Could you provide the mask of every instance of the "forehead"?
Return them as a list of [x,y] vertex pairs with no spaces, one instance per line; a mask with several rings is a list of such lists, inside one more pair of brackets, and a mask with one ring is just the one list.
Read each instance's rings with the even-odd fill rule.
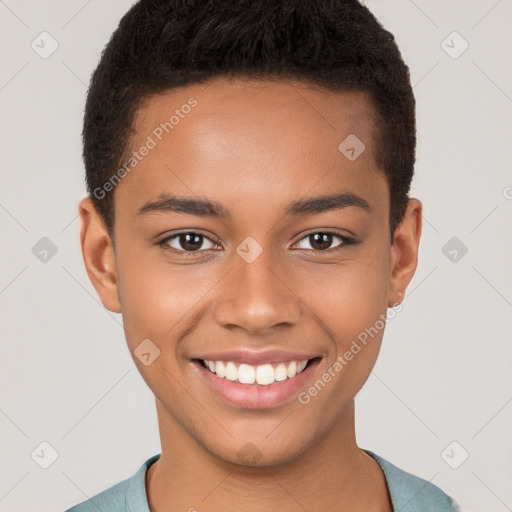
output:
[[193,84],[152,96],[143,102],[134,121],[134,132],[124,162],[132,162],[116,190],[116,203],[120,199],[131,209],[139,208],[141,203],[164,192],[178,192],[182,195],[197,196],[238,197],[242,194],[265,194],[269,204],[283,196],[302,196],[314,188],[318,192],[348,189],[357,193],[364,193],[369,200],[381,194],[386,181],[375,165],[375,118],[371,100],[364,92],[330,92],[304,83],[216,79],[204,84]]

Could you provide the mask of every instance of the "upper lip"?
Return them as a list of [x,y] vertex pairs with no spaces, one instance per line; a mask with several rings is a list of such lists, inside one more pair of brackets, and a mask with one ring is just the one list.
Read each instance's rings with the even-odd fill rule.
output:
[[283,363],[293,361],[303,361],[319,357],[321,357],[320,354],[297,352],[292,352],[276,349],[272,350],[259,351],[243,350],[233,350],[221,352],[212,352],[203,354],[192,359],[201,359],[211,361],[222,361],[229,362],[229,361],[253,365],[279,363]]

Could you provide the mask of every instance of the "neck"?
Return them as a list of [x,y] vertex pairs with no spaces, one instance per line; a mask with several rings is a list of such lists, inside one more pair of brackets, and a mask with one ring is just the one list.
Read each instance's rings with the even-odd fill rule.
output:
[[163,512],[169,510],[224,512],[228,510],[243,510],[247,512],[313,510],[336,510],[393,512],[385,478],[378,464],[357,446],[355,438],[353,401],[343,416],[320,442],[306,449],[291,460],[275,465],[258,467],[235,464],[220,458],[208,451],[187,433],[169,414],[157,398],[157,408],[162,449],[160,458],[149,469],[146,476],[146,488],[151,512]]

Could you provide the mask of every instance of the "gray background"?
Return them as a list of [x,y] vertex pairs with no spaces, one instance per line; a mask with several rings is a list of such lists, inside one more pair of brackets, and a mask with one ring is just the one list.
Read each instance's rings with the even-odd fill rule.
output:
[[[365,2],[387,29],[394,33],[411,73],[418,106],[418,157],[412,194],[424,203],[424,228],[418,269],[406,295],[402,312],[387,326],[379,361],[357,400],[357,442],[403,468],[438,485],[465,505],[465,511],[512,511],[512,346],[510,342],[512,297],[511,278],[512,142],[511,0],[450,1],[374,0]],[[79,246],[77,203],[85,194],[80,136],[87,81],[114,27],[133,2],[126,0],[18,0],[0,0],[1,73],[0,78],[1,158],[0,225],[2,236],[0,279],[1,330],[0,477],[0,512],[60,511],[132,475],[160,447],[153,398],[136,369],[125,345],[121,316],[105,311],[86,275]],[[59,46],[53,54],[41,58],[55,43],[41,32],[47,31]],[[40,444],[47,441],[59,456],[46,470],[39,466],[52,463],[52,448]]]

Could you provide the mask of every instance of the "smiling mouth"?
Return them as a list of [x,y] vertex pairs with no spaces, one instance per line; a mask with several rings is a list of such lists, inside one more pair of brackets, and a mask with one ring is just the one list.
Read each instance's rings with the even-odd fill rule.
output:
[[299,361],[292,361],[272,364],[268,363],[260,365],[253,365],[231,361],[214,361],[202,359],[193,360],[218,377],[230,381],[248,385],[252,385],[257,384],[261,386],[266,386],[287,380],[293,379],[314,363],[320,360],[320,356],[315,358]]

